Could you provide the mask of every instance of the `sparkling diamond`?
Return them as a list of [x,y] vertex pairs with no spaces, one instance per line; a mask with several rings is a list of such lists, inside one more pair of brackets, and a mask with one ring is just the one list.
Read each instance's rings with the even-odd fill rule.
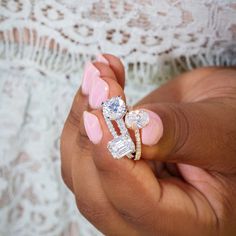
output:
[[126,111],[126,106],[124,101],[118,96],[119,97],[114,97],[108,100],[103,103],[103,112],[104,116],[111,120],[115,120],[120,119],[125,115],[127,110]]
[[133,111],[130,111],[130,112],[126,114],[125,121],[126,124],[128,128],[138,128],[140,129],[146,126],[149,122],[149,117],[148,113],[143,110],[137,110]]
[[108,142],[107,146],[109,150],[114,158],[119,159],[127,155],[127,154],[135,152],[135,146],[132,140],[129,136],[125,135],[121,135]]

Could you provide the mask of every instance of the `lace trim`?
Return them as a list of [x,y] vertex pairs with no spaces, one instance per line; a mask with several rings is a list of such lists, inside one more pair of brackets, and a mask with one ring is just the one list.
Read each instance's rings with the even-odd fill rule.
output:
[[[87,49],[85,45],[78,45],[70,39],[64,37],[56,30],[52,29],[48,30],[48,28],[32,21],[28,22],[11,21],[11,25],[7,20],[1,24],[0,38],[2,42],[0,44],[0,59],[9,62],[13,62],[23,66],[27,64],[30,64],[45,73],[51,73],[69,76],[72,74],[80,73],[85,61],[93,60],[95,55],[101,52],[99,47],[95,47],[92,51]],[[147,84],[164,82],[173,76],[178,74],[184,71],[202,66],[213,65],[217,65],[232,66],[236,64],[236,45],[226,41],[220,43],[220,46],[215,44],[210,47],[201,47],[191,50],[191,54],[187,49],[186,55],[171,50],[152,56],[134,57],[130,57],[124,54],[119,55],[124,62],[130,80],[136,83],[143,83],[143,79]]]
[[[64,46],[55,39],[62,37],[57,31],[46,32],[48,29],[43,26],[37,26],[38,32],[44,32],[46,33],[39,36],[35,29],[36,27],[33,22],[30,30],[27,24],[19,27],[19,24],[15,25],[11,25],[11,29],[6,29],[2,28],[0,32],[0,38],[3,40],[0,43],[0,60],[4,60],[8,62],[13,62],[23,66],[31,64],[31,66],[35,67],[43,73],[53,73],[69,77],[72,74],[81,73],[81,69],[86,61],[95,59],[94,56],[94,51],[91,55],[89,52],[81,52],[80,49],[74,50],[68,50],[71,46],[69,41],[64,41]],[[231,66],[236,65],[236,44],[232,44],[225,42],[222,48],[213,48],[201,50],[195,55],[188,55],[172,57],[170,52],[160,55],[157,61],[151,62],[138,59],[137,61],[129,61],[123,55],[123,60],[130,80],[134,81],[136,83],[143,83],[143,81],[150,84],[165,81],[173,76],[185,71],[202,66],[215,65]],[[16,41],[16,36],[20,39]],[[96,54],[100,53],[98,50]]]

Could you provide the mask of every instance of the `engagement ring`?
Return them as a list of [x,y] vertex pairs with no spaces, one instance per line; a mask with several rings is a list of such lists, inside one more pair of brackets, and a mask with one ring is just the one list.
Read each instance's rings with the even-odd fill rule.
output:
[[[121,98],[120,96],[116,96],[118,97],[113,97],[102,104],[102,109],[104,118],[110,132],[114,138],[114,139],[108,142],[107,147],[110,152],[115,159],[120,159],[125,156],[126,156],[131,159],[134,157],[132,153],[136,152],[135,151],[135,146],[133,142],[125,125],[123,118],[127,112],[126,104],[125,103]],[[120,130],[120,134],[118,134],[114,127],[112,123],[112,121],[117,123],[118,127]]]
[[136,142],[136,151],[134,160],[139,160],[141,156],[141,140],[139,130],[146,126],[149,122],[149,117],[148,113],[143,110],[135,110],[127,113],[125,117],[125,123],[127,127],[133,130],[134,130],[135,134]]

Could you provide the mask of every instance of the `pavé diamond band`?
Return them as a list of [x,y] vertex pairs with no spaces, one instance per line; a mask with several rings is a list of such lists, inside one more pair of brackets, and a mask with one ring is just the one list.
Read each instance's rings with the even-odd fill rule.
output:
[[[114,139],[108,142],[107,147],[110,152],[115,159],[119,159],[125,156],[126,156],[130,159],[134,157],[132,153],[136,152],[135,151],[135,146],[133,142],[125,125],[123,118],[127,112],[126,104],[125,103],[121,98],[120,96],[116,96],[118,97],[113,97],[102,104],[102,107],[103,115],[107,125],[110,132],[114,138]],[[115,121],[120,130],[120,136],[117,132],[114,127],[111,121]]]
[[136,151],[134,160],[139,160],[141,156],[141,140],[139,130],[146,126],[149,122],[149,116],[147,112],[143,110],[135,110],[127,113],[125,117],[125,123],[127,127],[133,130],[134,130],[136,141]]

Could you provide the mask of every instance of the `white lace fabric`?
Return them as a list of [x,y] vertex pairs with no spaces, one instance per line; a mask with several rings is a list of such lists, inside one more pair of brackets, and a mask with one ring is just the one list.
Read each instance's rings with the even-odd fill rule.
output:
[[133,103],[153,89],[182,71],[202,66],[213,65],[231,66],[236,65],[236,0],[201,0],[197,1],[185,0],[140,0],[136,1],[100,0],[34,0],[0,0],[0,235],[17,235],[21,236],[34,235],[100,235],[78,212],[72,195],[63,184],[60,173],[60,165],[59,142],[61,130],[75,93],[81,81],[83,66],[86,61],[93,59],[95,55],[101,52],[111,53],[118,56],[123,60],[127,74],[127,83],[126,92],[129,103]]

